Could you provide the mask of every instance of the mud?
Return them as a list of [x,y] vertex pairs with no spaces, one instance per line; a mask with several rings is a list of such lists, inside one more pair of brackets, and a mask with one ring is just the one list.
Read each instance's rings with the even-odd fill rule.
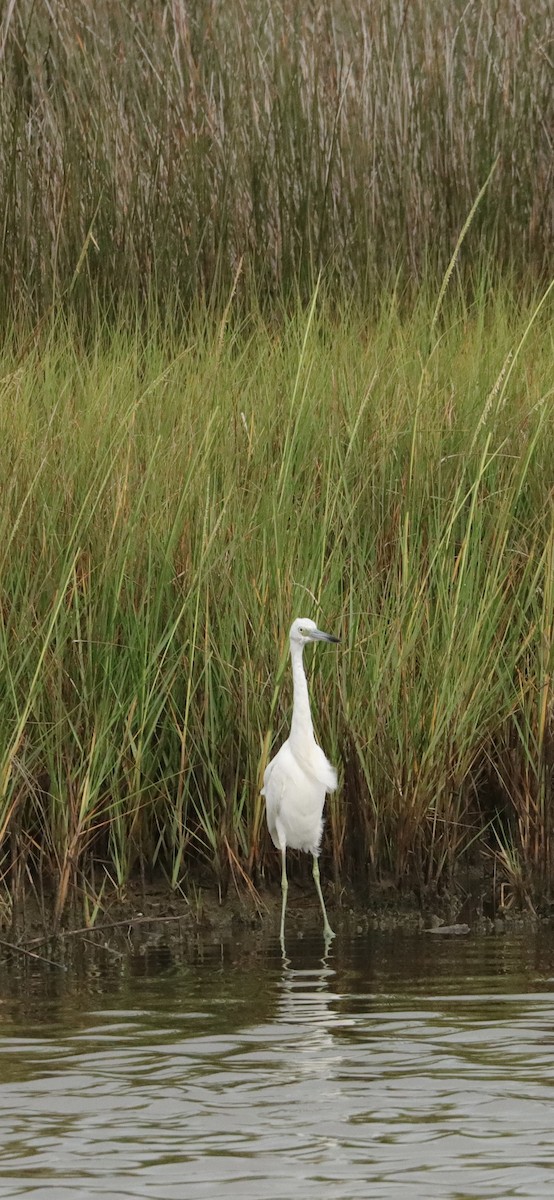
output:
[[[186,955],[202,944],[235,944],[253,950],[269,937],[278,938],[281,898],[278,886],[262,891],[229,891],[223,898],[214,887],[195,888],[186,896],[159,885],[136,885],[108,898],[94,925],[87,925],[77,900],[65,911],[63,927],[53,931],[50,914],[27,900],[19,912],[17,927],[5,924],[0,932],[0,952],[31,961],[43,959],[63,968],[77,948],[92,945],[108,954],[146,954],[150,948],[166,947],[172,952]],[[462,934],[508,931],[537,924],[542,918],[528,908],[520,909],[515,904],[487,912],[480,895],[456,888],[440,896],[417,897],[412,893],[402,896],[390,889],[376,889],[364,896],[353,890],[342,889],[339,896],[328,901],[329,920],[337,935],[399,930],[456,937]],[[321,913],[311,888],[291,882],[287,910],[287,934],[297,938],[314,935],[321,931]]]

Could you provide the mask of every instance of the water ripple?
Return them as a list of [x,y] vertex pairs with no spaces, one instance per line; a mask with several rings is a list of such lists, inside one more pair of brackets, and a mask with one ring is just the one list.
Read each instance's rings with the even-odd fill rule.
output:
[[0,1197],[61,1198],[65,1196],[173,1200],[229,1199],[288,1200],[292,1194],[311,1200],[433,1200],[476,1200],[551,1197],[553,1188],[553,1091],[554,993],[545,989],[536,965],[554,946],[539,947],[530,961],[528,945],[467,944],[454,961],[439,952],[434,960],[422,939],[395,939],[381,938],[377,948],[369,939],[352,941],[323,962],[314,947],[296,945],[288,963],[276,964],[274,951],[258,958],[255,972],[237,972],[235,960],[155,974],[146,981],[126,975],[87,1009],[85,991],[70,987],[50,1004],[44,1028],[34,1015],[27,1028],[24,1013],[8,998],[2,1010],[0,1049]]

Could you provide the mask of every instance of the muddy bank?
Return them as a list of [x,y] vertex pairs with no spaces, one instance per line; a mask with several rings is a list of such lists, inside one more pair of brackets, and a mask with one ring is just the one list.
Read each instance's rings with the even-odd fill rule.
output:
[[[30,962],[45,960],[59,966],[70,960],[77,947],[92,946],[109,954],[146,954],[151,949],[164,947],[175,954],[187,954],[200,945],[241,945],[252,950],[270,938],[278,939],[281,899],[279,887],[273,886],[260,892],[229,892],[223,900],[214,888],[197,889],[189,896],[172,893],[162,886],[135,886],[109,898],[93,926],[83,922],[81,911],[76,905],[67,911],[64,926],[54,930],[50,912],[27,900],[18,913],[16,924],[4,923],[0,933],[0,953],[19,956]],[[454,887],[449,893],[420,900],[412,893],[402,896],[391,889],[376,889],[363,898],[357,891],[342,889],[339,900],[329,897],[328,913],[337,937],[381,931],[415,932],[427,936],[462,936],[474,933],[502,933],[549,920],[549,915],[511,904],[504,907],[485,904],[479,891],[470,894]],[[321,913],[311,889],[294,882],[290,886],[286,928],[289,938],[313,937],[321,934]]]

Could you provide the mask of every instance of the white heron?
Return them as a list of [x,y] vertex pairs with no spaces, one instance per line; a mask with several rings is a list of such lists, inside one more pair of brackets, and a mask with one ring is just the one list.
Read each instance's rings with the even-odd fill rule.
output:
[[337,773],[316,741],[313,728],[307,682],[303,664],[303,651],[306,644],[317,641],[339,643],[341,638],[320,631],[313,620],[298,617],[293,623],[290,632],[290,649],[293,677],[293,708],[290,735],[265,769],[262,793],[265,797],[268,828],[274,845],[280,850],[282,859],[282,901],[280,935],[281,944],[284,949],[284,928],[288,886],[286,867],[286,847],[311,853],[313,858],[313,876],[323,914],[325,939],[331,939],[334,935],[328,920],[320,883],[318,860],[323,826],[323,811],[327,793],[333,792],[337,786]]

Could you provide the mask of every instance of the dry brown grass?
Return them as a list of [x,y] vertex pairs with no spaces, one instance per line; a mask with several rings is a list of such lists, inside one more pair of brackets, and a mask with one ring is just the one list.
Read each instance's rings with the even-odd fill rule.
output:
[[523,6],[518,1],[428,4],[427,0],[390,0],[378,6],[351,0],[304,4],[266,0],[159,4],[138,0],[127,4],[20,0],[6,5],[0,34],[0,318],[16,311],[39,316],[59,297],[77,311],[106,313],[123,299],[178,297],[185,306],[206,295],[219,304],[228,295],[241,262],[240,292],[265,302],[287,293],[309,294],[320,271],[341,291],[374,301],[377,282],[398,272],[413,282],[445,269],[461,226],[495,159],[499,166],[462,251],[461,262],[481,274],[484,260],[507,271],[549,273],[553,260],[553,165],[552,10],[546,0]]

